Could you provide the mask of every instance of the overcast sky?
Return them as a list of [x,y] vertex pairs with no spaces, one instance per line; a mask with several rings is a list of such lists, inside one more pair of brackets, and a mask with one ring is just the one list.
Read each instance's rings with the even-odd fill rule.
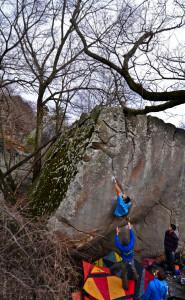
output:
[[164,112],[152,113],[151,115],[155,116],[162,119],[167,123],[171,123],[178,127],[183,124],[185,125],[185,104],[178,106],[174,108],[169,109]]

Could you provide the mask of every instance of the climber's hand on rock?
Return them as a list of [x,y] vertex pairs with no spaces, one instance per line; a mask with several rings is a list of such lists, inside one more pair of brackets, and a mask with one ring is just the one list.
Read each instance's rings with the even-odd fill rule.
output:
[[116,179],[115,176],[112,176],[112,182],[115,183],[116,183]]
[[132,227],[130,222],[128,222],[128,229],[130,230]]
[[116,234],[119,235],[120,231],[119,227],[117,225],[116,230]]

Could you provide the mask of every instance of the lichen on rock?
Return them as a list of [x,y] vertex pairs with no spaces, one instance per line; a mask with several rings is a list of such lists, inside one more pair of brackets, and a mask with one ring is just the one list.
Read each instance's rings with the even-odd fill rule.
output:
[[68,188],[68,186],[72,179],[77,173],[77,168],[78,162],[82,159],[87,146],[94,130],[95,125],[100,112],[100,108],[96,107],[91,114],[82,114],[80,120],[74,123],[72,127],[66,133],[66,134],[59,139],[50,150],[47,159],[45,166],[31,194],[31,204],[33,213],[38,216],[43,215],[49,215],[57,208],[64,198]]

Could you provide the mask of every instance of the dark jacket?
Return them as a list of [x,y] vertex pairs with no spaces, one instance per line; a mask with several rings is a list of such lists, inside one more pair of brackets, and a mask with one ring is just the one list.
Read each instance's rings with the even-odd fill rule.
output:
[[178,246],[178,238],[174,231],[168,230],[167,230],[165,234],[164,244],[165,250],[172,252],[175,252]]
[[121,256],[124,262],[131,262],[133,260],[134,252],[135,237],[134,233],[132,229],[130,229],[130,240],[128,244],[129,245],[122,245],[119,240],[119,236],[117,234],[115,237],[115,246],[120,250],[121,254]]

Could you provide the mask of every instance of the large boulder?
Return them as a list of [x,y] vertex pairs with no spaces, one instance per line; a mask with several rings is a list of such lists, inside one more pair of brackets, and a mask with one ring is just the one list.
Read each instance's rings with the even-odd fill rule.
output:
[[[125,116],[120,108],[96,108],[91,114],[84,117],[72,127],[69,133],[58,142],[51,152],[42,175],[36,186],[32,195],[33,210],[38,214],[50,214],[48,223],[49,229],[70,240],[78,247],[105,236],[113,230],[117,224],[124,224],[124,218],[117,219],[112,215],[116,202],[111,178],[114,173],[120,180],[127,194],[131,197],[133,204],[130,215],[137,237],[137,248],[142,250],[143,255],[157,255],[163,253],[163,242],[165,230],[169,227],[170,222],[175,223],[178,227],[179,234],[182,245],[185,241],[185,220],[184,216],[185,210],[185,131],[177,128],[170,124],[165,124],[162,120],[149,116]],[[107,240],[111,244],[112,238]]]

